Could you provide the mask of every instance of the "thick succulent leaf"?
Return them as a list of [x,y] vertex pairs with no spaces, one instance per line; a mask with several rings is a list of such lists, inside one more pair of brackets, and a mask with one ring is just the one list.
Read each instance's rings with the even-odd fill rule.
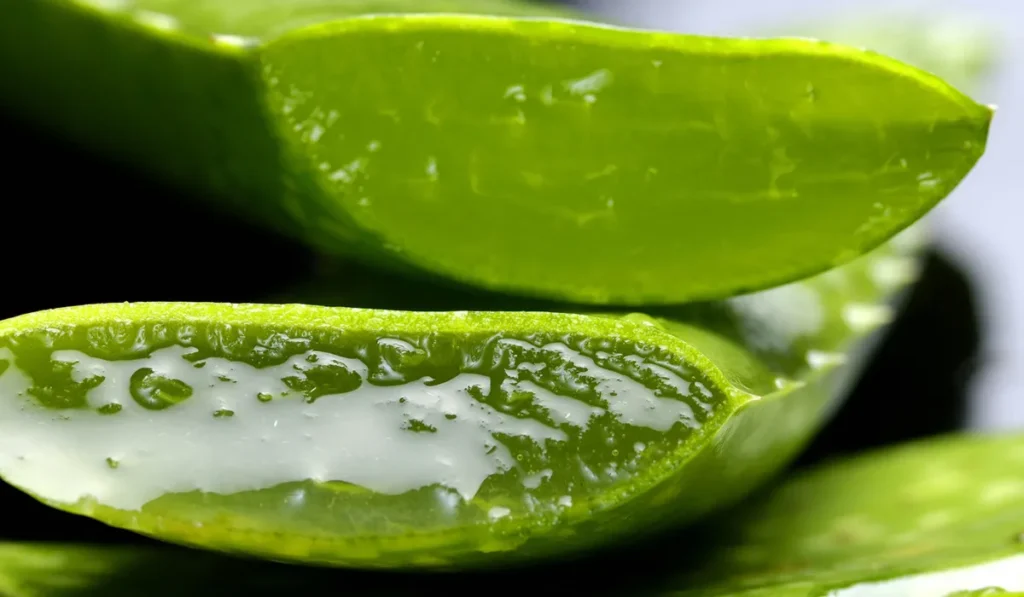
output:
[[[751,503],[739,516],[726,522],[726,538],[718,547],[710,546],[710,556],[693,564],[698,572],[675,586],[720,585],[714,589],[681,591],[680,595],[870,596],[875,595],[955,596],[1011,594],[994,584],[1024,589],[1024,578],[1013,574],[1024,567],[1013,540],[1024,526],[1024,494],[1013,497],[1013,471],[1021,467],[1011,455],[1024,449],[1024,438],[966,438],[903,448],[901,452],[865,457],[833,469],[831,464],[768,493],[769,504]],[[978,23],[955,22],[950,18],[935,17],[930,20],[892,18],[884,22],[875,18],[814,26],[809,29],[821,38],[863,45],[886,52],[975,88],[995,63],[990,30]],[[984,463],[975,474],[969,463],[976,459]]]
[[705,559],[694,562],[694,573],[678,582],[677,587],[705,587],[669,593],[683,597],[741,595],[864,597],[896,595],[942,597],[948,595],[1003,594],[990,588],[1024,592],[1024,435],[951,437],[908,445],[825,466],[794,478],[726,518],[714,529],[721,543],[707,546]]
[[[135,597],[142,595],[157,597],[241,595],[253,596],[274,596],[289,593],[324,595],[378,595],[390,597],[422,595],[431,591],[470,592],[476,589],[472,583],[501,582],[503,587],[519,590],[549,581],[530,572],[515,577],[504,575],[475,576],[397,575],[371,578],[341,574],[333,570],[284,566],[261,561],[230,558],[200,552],[175,549],[77,544],[3,543],[0,547],[0,590],[5,597]],[[1024,592],[1013,592],[991,586],[979,589],[950,591],[940,586],[919,584],[913,587],[894,585],[889,588],[909,591],[898,593],[901,597],[1021,597]],[[582,582],[596,595],[620,595],[637,594],[626,591],[607,593],[590,578]],[[807,592],[786,592],[775,586],[761,593],[749,592],[743,595],[812,595]],[[848,596],[879,594],[848,592]],[[890,591],[881,595],[888,597],[898,594]]]
[[860,16],[822,23],[813,23],[788,27],[787,32],[800,31],[829,41],[862,47],[891,56],[938,75],[968,91],[977,86],[978,82],[990,73],[997,61],[1001,37],[994,23],[975,19],[965,14],[960,15],[943,13],[927,14],[916,11],[912,13],[896,12],[874,13],[869,12]]
[[915,237],[905,236],[859,260],[811,280],[725,301],[630,315],[511,312],[396,311],[292,305],[128,304],[75,307],[26,315],[0,323],[0,476],[46,503],[170,541],[275,558],[354,566],[456,566],[509,561],[605,544],[616,537],[691,519],[737,500],[790,459],[839,400],[876,331],[892,317],[892,300],[916,274]]
[[[269,597],[289,593],[321,595],[377,595],[391,597],[421,595],[433,592],[470,593],[484,583],[498,583],[507,589],[521,591],[550,581],[550,577],[540,577],[541,571],[531,571],[515,575],[410,575],[366,576],[326,569],[287,566],[256,560],[236,559],[198,551],[153,547],[39,543],[0,543],[0,591],[6,597],[136,597],[140,595],[159,597],[240,595]],[[988,580],[982,578],[973,584],[956,582],[889,585],[889,592],[873,593],[867,587],[828,594],[844,597],[881,595],[907,597],[1021,597],[1024,593],[988,586],[979,589],[949,590],[950,586],[984,586]],[[592,577],[579,579],[588,594],[621,596],[640,593],[627,590],[607,592]],[[803,596],[816,594],[813,590],[800,592],[778,587],[767,587],[761,592],[747,592],[742,595]]]
[[125,546],[51,543],[8,543],[0,543],[0,594],[6,597],[161,597],[243,595],[252,597],[291,594],[335,595],[343,591],[347,595],[409,595],[422,593],[405,590],[398,592],[379,586],[367,593],[349,577],[339,577],[337,571],[277,565],[263,561],[231,558],[192,550],[146,546]]
[[[174,552],[175,557],[168,557],[168,550],[139,549],[132,547],[121,547],[35,543],[2,543],[0,547],[0,593],[6,597],[125,597],[143,594],[150,595],[167,595],[196,594],[195,590],[204,588],[204,583],[193,583],[194,578],[210,577],[211,567],[204,566],[202,557]],[[169,566],[173,566],[175,573],[169,574]]]
[[551,9],[496,0],[433,3],[237,0],[94,3],[18,0],[0,22],[0,103],[166,178],[226,199],[226,207],[273,225],[325,251],[497,290],[595,304],[664,304],[729,296],[804,278],[856,257],[881,243],[928,211],[960,182],[983,153],[992,112],[928,73],[871,52],[803,39],[724,39],[635,30],[553,17]]

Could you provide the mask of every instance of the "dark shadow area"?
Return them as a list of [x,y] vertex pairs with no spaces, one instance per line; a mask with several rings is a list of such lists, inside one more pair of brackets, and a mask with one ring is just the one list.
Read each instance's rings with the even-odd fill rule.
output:
[[0,318],[44,309],[91,303],[131,301],[216,301],[239,302],[270,293],[277,286],[288,287],[306,275],[311,261],[307,249],[287,239],[205,208],[202,200],[190,199],[129,169],[89,153],[0,114],[0,138],[9,151],[0,169],[5,182],[4,247],[4,291],[0,296]]
[[796,466],[811,465],[824,459],[963,429],[966,422],[968,384],[978,368],[983,335],[975,294],[968,274],[946,255],[934,250],[927,255],[921,279],[909,295],[903,311],[875,352],[848,399],[797,462]]

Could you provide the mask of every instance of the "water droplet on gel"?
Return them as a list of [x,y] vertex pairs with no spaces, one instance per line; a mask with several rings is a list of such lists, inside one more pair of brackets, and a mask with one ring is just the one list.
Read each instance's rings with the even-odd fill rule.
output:
[[214,418],[230,417],[234,416],[234,411],[227,409],[222,409],[215,410],[213,414]]
[[654,318],[643,313],[629,313],[629,314],[622,316],[622,320],[649,326],[659,329],[664,329],[663,324]]
[[268,393],[262,392],[257,394],[257,399],[261,402],[268,402],[272,400],[273,396]]
[[108,403],[98,408],[97,412],[104,415],[116,414],[122,410],[122,405],[117,403]]
[[161,410],[174,405],[191,397],[193,392],[191,386],[179,380],[163,376],[148,368],[143,368],[138,370],[131,376],[129,384],[131,397],[141,406],[150,410]]

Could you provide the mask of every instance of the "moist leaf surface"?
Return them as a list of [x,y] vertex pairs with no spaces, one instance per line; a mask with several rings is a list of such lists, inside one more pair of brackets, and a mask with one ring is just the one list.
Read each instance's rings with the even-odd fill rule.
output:
[[811,40],[713,38],[637,30],[550,16],[548,9],[503,2],[407,4],[330,2],[144,2],[112,10],[46,0],[18,3],[0,30],[0,100],[74,137],[193,189],[223,198],[222,207],[259,220],[327,252],[508,293],[594,304],[649,305],[728,297],[810,276],[864,254],[919,218],[956,187],[984,152],[991,112],[933,75],[871,52]]

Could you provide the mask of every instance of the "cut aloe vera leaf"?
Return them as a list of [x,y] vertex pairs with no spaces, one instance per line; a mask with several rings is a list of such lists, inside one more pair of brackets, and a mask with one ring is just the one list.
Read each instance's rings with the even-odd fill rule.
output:
[[[877,245],[925,213],[955,187],[982,155],[992,112],[931,75],[877,54],[805,39],[722,39],[634,30],[565,19],[465,14],[398,14],[393,4],[314,3],[287,4],[303,27],[283,27],[282,3],[190,2],[137,2],[116,9],[42,0],[17,3],[0,25],[0,101],[95,147],[173,180],[226,199],[223,206],[270,224],[327,252],[506,292],[593,304],[663,304],[729,296],[802,278],[847,261]],[[466,2],[464,12],[498,12],[497,4]]]
[[892,315],[892,300],[916,274],[915,238],[905,236],[859,260],[810,280],[753,295],[644,315],[593,315],[535,312],[414,312],[304,306],[146,303],[71,307],[0,321],[0,477],[48,504],[172,542],[279,559],[348,566],[471,566],[578,551],[659,526],[685,522],[740,498],[791,458],[838,402],[874,336]]
[[995,23],[973,19],[968,15],[942,13],[930,15],[920,13],[880,12],[852,18],[845,18],[823,23],[813,23],[787,29],[809,32],[815,37],[833,42],[862,47],[888,55],[938,75],[961,88],[969,91],[977,87],[979,81],[990,74],[996,62],[1001,40]]
[[683,597],[741,595],[868,597],[896,595],[945,596],[1004,594],[1024,588],[1024,435],[956,436],[917,442],[825,465],[791,479],[712,526],[721,543],[707,546],[691,569],[696,573],[678,583],[679,587],[702,587],[671,593]]

